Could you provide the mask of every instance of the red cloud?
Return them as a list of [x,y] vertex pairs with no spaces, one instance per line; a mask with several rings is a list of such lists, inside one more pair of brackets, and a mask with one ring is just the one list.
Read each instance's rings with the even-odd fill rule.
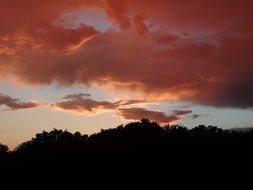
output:
[[[62,85],[85,84],[90,85],[95,83],[102,85],[109,83],[142,90],[149,93],[172,94],[180,100],[187,100],[201,104],[222,107],[240,107],[244,108],[253,107],[252,75],[253,69],[252,59],[253,45],[252,9],[253,5],[251,0],[229,2],[225,0],[216,1],[188,0],[179,1],[175,0],[140,0],[136,1],[124,0],[107,0],[103,1],[79,0],[67,0],[63,2],[59,0],[45,1],[27,1],[27,4],[16,0],[11,3],[4,1],[0,3],[0,72],[2,76],[11,74],[30,84],[50,84],[53,80]],[[56,26],[55,21],[64,13],[91,7],[105,11],[112,21],[120,26],[120,30],[99,33],[93,28],[84,24],[77,28]],[[73,54],[64,54],[70,50]],[[85,40],[85,46],[81,46]]]
[[111,20],[116,21],[122,29],[129,29],[131,26],[131,21],[127,14],[128,14],[128,12],[127,8],[129,4],[129,0],[122,0],[118,1],[112,0],[106,0],[105,3],[106,7],[106,11],[108,15]]
[[29,38],[30,37],[34,44],[34,46],[36,46],[39,48],[53,50],[62,50],[66,52],[74,50],[76,46],[81,46],[83,42],[85,42],[93,37],[99,33],[93,28],[85,25],[83,23],[79,28],[75,29],[68,29],[50,25],[42,25],[36,26],[35,30],[31,29],[28,33]]
[[177,41],[179,41],[179,37],[178,37],[174,35],[167,35],[169,34],[162,36],[158,38],[157,37],[157,42],[163,45],[167,45],[173,43]]
[[137,15],[134,19],[134,23],[139,34],[142,35],[146,34],[148,32],[148,28],[144,22],[145,17],[144,14],[141,14]]

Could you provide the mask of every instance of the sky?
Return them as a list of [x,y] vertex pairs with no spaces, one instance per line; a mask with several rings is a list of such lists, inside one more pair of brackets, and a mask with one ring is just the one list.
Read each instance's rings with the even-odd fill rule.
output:
[[0,142],[6,144],[11,148],[32,138],[36,133],[54,129],[66,129],[72,132],[79,131],[84,134],[90,134],[125,123],[147,118],[162,125],[168,125],[179,124],[191,128],[200,124],[215,125],[224,129],[242,127],[253,127],[253,74],[253,24],[253,2],[248,0],[94,0],[0,0]]

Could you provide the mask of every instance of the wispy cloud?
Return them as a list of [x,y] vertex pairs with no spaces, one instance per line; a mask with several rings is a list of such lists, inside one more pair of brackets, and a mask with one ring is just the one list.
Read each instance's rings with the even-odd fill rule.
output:
[[123,107],[141,103],[145,102],[146,101],[136,100],[123,100],[115,102],[105,101],[100,101],[90,98],[91,94],[80,93],[78,94],[73,94],[65,96],[63,99],[67,100],[65,101],[54,103],[52,105],[53,107],[62,108],[60,109],[67,110],[77,112],[79,113],[86,112],[96,113],[98,109],[100,111],[102,110],[106,111],[115,110],[121,107]]
[[0,94],[0,105],[4,105],[9,108],[5,110],[8,111],[15,111],[24,109],[35,108],[39,106],[39,104],[35,102],[22,102],[18,99],[16,99],[4,94]]
[[130,120],[139,120],[143,118],[148,118],[152,120],[162,124],[166,124],[180,120],[182,116],[192,113],[192,110],[172,110],[172,114],[169,115],[163,112],[159,111],[148,110],[139,106],[143,104],[147,103],[147,101],[141,100],[122,100],[114,102],[106,101],[100,101],[92,99],[90,94],[84,93],[80,93],[78,94],[71,94],[64,97],[63,98],[65,101],[53,103],[50,105],[54,108],[57,108],[66,111],[74,113],[83,114],[95,114],[100,113],[106,111],[110,111],[117,115],[118,115],[125,119]]
[[169,115],[163,112],[159,111],[153,111],[142,108],[121,108],[123,109],[119,109],[119,114],[124,118],[128,120],[139,120],[143,118],[149,118],[149,119],[157,122],[163,124],[167,124],[180,120],[180,116],[186,115],[190,113],[192,113],[193,112],[189,110],[183,111],[185,110],[175,110],[173,114]]
[[192,117],[192,119],[197,119],[203,115],[199,114],[193,114]]

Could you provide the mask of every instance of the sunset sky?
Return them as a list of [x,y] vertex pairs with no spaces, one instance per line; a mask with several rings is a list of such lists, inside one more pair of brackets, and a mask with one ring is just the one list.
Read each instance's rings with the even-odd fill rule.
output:
[[162,125],[169,124],[177,124],[193,127],[200,124],[215,125],[225,129],[239,127],[253,127],[253,7],[253,0],[66,0],[0,0],[0,142],[8,145],[12,148],[21,143],[32,138],[36,133],[55,128],[90,134],[98,131],[103,128],[109,128],[145,117],[158,122]]

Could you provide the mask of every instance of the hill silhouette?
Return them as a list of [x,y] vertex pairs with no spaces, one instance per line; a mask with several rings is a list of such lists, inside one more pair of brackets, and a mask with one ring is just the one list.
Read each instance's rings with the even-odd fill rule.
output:
[[93,162],[98,161],[109,161],[110,159],[133,158],[137,159],[159,157],[174,159],[196,156],[204,155],[208,158],[224,155],[234,155],[238,154],[251,153],[253,145],[253,130],[241,131],[235,131],[223,130],[214,126],[207,126],[201,125],[192,129],[177,125],[161,127],[160,125],[147,119],[142,119],[141,121],[129,123],[112,129],[102,130],[98,133],[90,135],[83,135],[79,132],[71,133],[67,131],[55,129],[49,132],[44,131],[38,134],[29,141],[23,143],[16,147],[13,151],[9,151],[7,146],[0,144],[0,166],[11,167],[26,165],[34,165],[62,163],[82,163],[85,161]]

